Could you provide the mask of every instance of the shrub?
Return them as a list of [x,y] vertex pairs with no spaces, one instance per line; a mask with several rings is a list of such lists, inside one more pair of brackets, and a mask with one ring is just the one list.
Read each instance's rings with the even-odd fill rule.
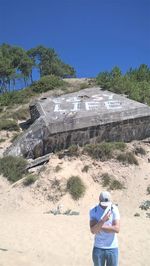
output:
[[55,172],[59,172],[62,168],[62,166],[61,168],[58,164],[55,169]]
[[38,176],[30,174],[28,175],[27,175],[23,182],[24,185],[27,186],[28,186],[34,183],[38,178]]
[[147,193],[150,194],[150,184],[147,188]]
[[5,142],[7,140],[2,138],[0,139],[0,143]]
[[71,145],[68,149],[68,155],[71,156],[78,156],[79,154],[79,150],[77,145]]
[[41,93],[46,92],[50,90],[54,90],[54,89],[65,85],[65,82],[61,79],[58,77],[54,75],[50,75],[48,76],[43,76],[40,80],[35,82],[30,86],[31,90],[35,93]]
[[13,119],[22,120],[27,120],[30,116],[29,109],[27,108],[21,108],[23,109],[20,108],[17,112],[13,113],[12,116]]
[[7,156],[5,157],[0,159],[0,173],[4,175],[9,181],[15,182],[20,179],[22,178],[23,174],[27,173],[26,172],[27,161],[24,159],[20,157]]
[[86,172],[87,173],[90,167],[89,165],[85,165],[82,170],[82,172]]
[[95,159],[99,159],[103,161],[113,158],[114,154],[112,153],[116,150],[120,150],[122,151],[126,148],[126,144],[122,142],[101,142],[103,143],[95,144],[88,144],[84,146],[83,152],[87,152],[91,157]]
[[68,191],[71,195],[74,200],[77,200],[85,194],[86,187],[85,186],[83,182],[79,176],[72,176],[68,179],[67,184],[67,189]]
[[136,158],[132,152],[125,152],[127,153],[122,153],[117,156],[117,160],[121,161],[123,163],[133,164],[138,165],[138,162]]
[[14,120],[6,119],[2,119],[0,122],[0,130],[16,131],[19,131],[19,127],[16,121]]
[[34,95],[30,88],[25,88],[27,89],[24,89],[17,91],[8,92],[1,95],[0,96],[0,105],[3,106],[11,106],[15,104],[20,104],[27,103],[29,101],[30,97]]
[[107,173],[103,173],[105,174],[102,174],[101,179],[101,183],[103,187],[106,187],[110,190],[114,190],[123,189],[124,187],[124,186],[121,182],[117,180],[112,176]]
[[141,154],[142,155],[146,155],[146,151],[145,150],[143,147],[136,147],[134,151],[134,152],[136,155]]
[[120,190],[124,188],[124,185],[119,181],[115,179],[114,179],[112,180],[111,181],[109,187],[110,190]]
[[88,88],[90,86],[86,83],[81,83],[80,86],[80,90]]
[[109,186],[111,181],[111,177],[108,173],[104,173],[103,175],[102,173],[101,180],[102,186],[105,187]]
[[114,148],[114,149],[124,151],[127,145],[125,144],[127,143],[121,142],[113,142],[112,144]]
[[91,144],[87,144],[84,148],[83,151],[88,153],[92,158],[96,159],[100,159],[104,161],[105,160],[112,158],[112,147],[110,143],[104,143],[106,142],[99,144],[95,145]]

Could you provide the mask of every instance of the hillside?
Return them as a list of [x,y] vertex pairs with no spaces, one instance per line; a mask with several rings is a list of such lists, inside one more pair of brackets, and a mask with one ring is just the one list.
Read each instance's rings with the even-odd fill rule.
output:
[[[149,265],[150,230],[149,224],[150,220],[146,216],[147,211],[141,210],[139,207],[142,202],[150,199],[150,197],[147,193],[147,188],[150,183],[150,166],[148,158],[150,157],[150,144],[136,141],[128,144],[128,149],[132,150],[136,147],[141,147],[146,151],[146,155],[142,155],[138,154],[137,158],[139,165],[133,165],[123,164],[113,159],[103,162],[89,158],[86,154],[79,157],[70,157],[66,156],[60,160],[57,155],[52,155],[48,164],[39,169],[35,170],[39,172],[39,178],[35,183],[29,186],[25,187],[22,182],[18,183],[14,186],[1,176],[0,181],[0,186],[1,190],[0,197],[0,211],[1,217],[0,224],[2,229],[1,234],[1,261],[2,265],[16,266],[29,264],[38,266],[43,265],[48,266],[50,261],[51,265],[56,266],[60,264],[66,266],[72,265],[77,266],[91,265],[91,253],[93,238],[89,230],[88,219],[89,208],[96,204],[98,200],[99,192],[103,189],[101,177],[103,173],[107,173],[113,176],[119,181],[124,184],[125,189],[117,190],[112,190],[114,202],[118,204],[122,218],[121,227],[121,231],[119,235],[120,249],[120,266],[128,265],[145,266]],[[85,196],[77,201],[74,201],[68,193],[63,193],[65,182],[72,175],[77,175],[81,177],[86,186],[86,191]],[[56,211],[59,206],[62,213],[69,209],[80,213],[75,216],[59,215],[53,215],[50,210]],[[89,168],[87,172],[83,172],[83,168],[88,164]],[[139,249],[143,251],[139,257]],[[137,212],[140,216],[134,216]],[[59,255],[56,255],[56,248]],[[7,251],[2,250],[7,248]]]
[[[22,265],[43,266],[57,266],[61,264],[63,266],[88,266],[92,265],[91,257],[91,253],[93,242],[93,236],[90,232],[89,227],[89,210],[93,205],[97,204],[100,191],[108,189],[111,191],[114,203],[118,204],[121,215],[121,230],[118,236],[120,245],[120,266],[134,265],[137,266],[149,266],[150,242],[150,208],[146,211],[138,207],[144,202],[150,199],[150,142],[148,139],[141,141],[134,141],[126,144],[126,151],[132,152],[138,164],[123,163],[116,159],[116,156],[104,161],[92,158],[85,153],[80,152],[78,156],[74,156],[63,155],[60,160],[59,153],[51,154],[49,162],[40,167],[33,168],[29,171],[38,177],[36,181],[28,186],[24,186],[24,179],[12,184],[4,177],[0,174],[0,211],[1,241],[0,250],[1,260],[0,265],[5,266],[18,266]],[[24,103],[3,108],[0,114],[1,121],[5,119],[15,120],[17,125],[21,125],[25,120],[29,118],[28,103]],[[84,183],[86,188],[85,195],[77,201],[73,200],[66,188],[67,181],[72,175],[80,177]],[[22,132],[23,128],[18,129],[15,124],[11,131],[0,129],[0,157],[16,136]],[[65,79],[68,85],[67,92],[82,89],[93,84],[93,79]],[[112,180],[116,180],[123,186],[118,189],[114,186],[104,186],[103,177],[109,176]],[[41,97],[61,94],[65,91],[61,88],[33,96],[32,100]],[[74,210],[74,215],[68,215]]]

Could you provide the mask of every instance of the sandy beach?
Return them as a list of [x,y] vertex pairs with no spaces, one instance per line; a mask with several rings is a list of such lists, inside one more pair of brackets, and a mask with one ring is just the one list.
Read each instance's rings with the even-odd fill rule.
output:
[[[94,177],[102,173],[107,172],[116,176],[125,183],[125,189],[112,192],[114,203],[117,203],[121,214],[121,229],[118,235],[120,252],[119,261],[119,266],[127,266],[131,265],[140,266],[149,266],[150,242],[150,219],[146,217],[146,211],[141,210],[139,207],[142,202],[150,199],[150,195],[145,192],[150,182],[150,164],[148,160],[150,149],[149,144],[143,144],[147,152],[146,156],[138,156],[139,165],[123,165],[118,162],[113,160],[105,162],[92,161],[89,157],[75,158],[65,158],[61,160],[54,154],[42,173],[39,180],[34,184],[29,187],[25,187],[21,184],[13,187],[5,178],[1,176],[0,183],[0,266],[25,266],[29,265],[34,266],[71,266],[91,266],[92,262],[91,255],[93,243],[93,236],[90,232],[89,227],[89,209],[97,204],[100,191],[104,190],[100,183],[94,181]],[[68,193],[63,196],[56,202],[49,201],[47,197],[49,181],[55,178],[62,179],[67,178],[72,174],[81,176],[86,186],[86,195],[78,201],[74,201]],[[79,213],[79,215],[54,215],[49,211],[61,205],[63,211],[70,209]],[[87,174],[82,172],[83,165],[91,165]],[[57,173],[54,170],[58,164],[62,169]],[[53,191],[53,197],[57,192]],[[140,216],[134,216],[136,212]]]

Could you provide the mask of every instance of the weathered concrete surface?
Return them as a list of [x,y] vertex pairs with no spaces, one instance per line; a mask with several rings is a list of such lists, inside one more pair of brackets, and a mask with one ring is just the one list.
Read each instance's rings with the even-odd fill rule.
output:
[[51,152],[65,148],[72,144],[76,144],[83,145],[92,142],[99,142],[104,140],[109,141],[130,141],[134,139],[143,139],[150,136],[150,108],[146,105],[130,100],[124,97],[107,91],[103,91],[99,88],[91,88],[89,89],[85,89],[74,93],[68,94],[58,97],[42,98],[37,102],[30,105],[31,119],[33,123],[30,127],[20,138],[16,139],[14,143],[6,152],[6,154],[11,154],[17,156],[23,155],[28,158],[36,158]]

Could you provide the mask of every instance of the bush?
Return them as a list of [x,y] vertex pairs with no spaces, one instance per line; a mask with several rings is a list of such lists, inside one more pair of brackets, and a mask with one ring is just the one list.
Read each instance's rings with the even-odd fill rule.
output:
[[80,90],[88,88],[90,86],[86,83],[81,83],[80,86]]
[[136,155],[141,154],[142,155],[146,155],[146,151],[145,150],[143,147],[136,147],[134,151],[134,152]]
[[115,179],[114,179],[112,180],[111,181],[109,187],[110,190],[119,190],[124,189],[124,185],[119,181]]
[[103,175],[102,173],[101,180],[102,186],[105,187],[109,186],[111,181],[111,177],[108,173],[104,173]]
[[133,164],[138,165],[138,162],[136,158],[132,152],[127,152],[125,153],[120,154],[117,156],[117,160],[121,161],[123,163]]
[[79,150],[77,145],[71,145],[68,149],[68,155],[71,156],[78,156],[79,154]]
[[24,159],[20,157],[7,156],[5,157],[0,159],[0,174],[2,174],[10,181],[15,182],[20,179],[22,178],[23,174],[24,174],[28,171],[26,171],[27,161]]
[[21,110],[21,107],[18,111],[12,114],[12,118],[18,120],[27,120],[30,116],[29,109],[27,108],[22,108]]
[[16,131],[19,131],[19,127],[16,121],[14,120],[6,119],[2,119],[0,122],[0,130]]
[[95,159],[99,159],[103,161],[113,158],[114,156],[113,152],[116,150],[120,150],[122,151],[126,148],[126,144],[122,142],[101,142],[103,143],[95,144],[88,144],[84,147],[83,152],[87,152],[91,157]]
[[38,176],[30,174],[28,175],[27,175],[23,182],[24,185],[27,186],[28,186],[34,183],[38,178]]
[[78,200],[79,198],[83,197],[83,196],[85,193],[86,188],[83,182],[79,176],[72,176],[68,179],[67,184],[67,190],[71,195],[74,200]]
[[31,88],[25,88],[27,89],[23,89],[19,91],[14,91],[5,93],[1,95],[0,96],[0,105],[3,106],[11,106],[15,104],[20,104],[27,103],[29,100],[32,95],[33,97],[33,92],[29,89]]
[[86,172],[87,173],[90,167],[89,165],[85,165],[82,170],[82,172]]
[[55,172],[59,172],[62,168],[62,166],[61,168],[58,164],[55,169]]
[[46,92],[50,90],[53,90],[57,88],[62,86],[62,87],[66,84],[63,80],[58,77],[54,75],[51,75],[47,76],[43,76],[40,80],[35,82],[30,86],[31,90],[35,93],[41,93]]
[[5,142],[7,140],[2,138],[0,139],[0,143]]
[[101,182],[103,187],[106,187],[110,190],[116,190],[123,189],[124,187],[124,185],[119,181],[112,176],[107,173],[103,173],[105,174],[102,174],[101,178]]
[[150,194],[150,184],[147,188],[147,194]]

